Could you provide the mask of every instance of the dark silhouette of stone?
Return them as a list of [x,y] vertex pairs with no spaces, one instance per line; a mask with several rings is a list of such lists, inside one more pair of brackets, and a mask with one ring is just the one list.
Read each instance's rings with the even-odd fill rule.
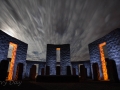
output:
[[71,75],[71,67],[69,66],[67,66],[67,75]]
[[46,66],[46,75],[50,75],[50,67],[48,66]]
[[16,75],[16,80],[22,80],[23,68],[23,63],[19,63],[17,66]]
[[80,65],[80,72],[81,80],[86,80],[87,74],[87,70],[84,65]]
[[42,68],[41,71],[41,75],[44,75],[44,68]]
[[106,62],[107,66],[106,64],[108,76],[109,80],[115,82],[119,82],[117,70],[115,61],[110,59],[106,58],[106,60],[107,64]]
[[32,65],[32,67],[30,69],[30,80],[35,80],[36,72],[36,65]]
[[2,60],[0,64],[0,81],[5,81],[6,80],[8,67],[9,61],[7,60]]
[[100,80],[100,75],[99,70],[98,63],[93,63],[92,67],[93,69],[93,76],[94,80]]
[[60,66],[56,66],[56,75],[60,75]]
[[76,75],[76,69],[75,68],[71,69],[73,70],[73,75]]

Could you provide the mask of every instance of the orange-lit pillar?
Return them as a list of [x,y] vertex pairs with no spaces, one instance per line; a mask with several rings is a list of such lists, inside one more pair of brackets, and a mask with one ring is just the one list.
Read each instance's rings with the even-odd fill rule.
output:
[[107,71],[105,59],[103,48],[104,45],[105,47],[106,43],[107,42],[102,42],[104,43],[99,44],[100,54],[101,58],[102,70],[103,74],[103,78],[104,80],[108,80],[108,76]]
[[18,45],[11,42],[9,44],[13,46],[12,55],[10,66],[8,77],[8,80],[12,80],[13,73],[15,61],[16,57],[17,46]]

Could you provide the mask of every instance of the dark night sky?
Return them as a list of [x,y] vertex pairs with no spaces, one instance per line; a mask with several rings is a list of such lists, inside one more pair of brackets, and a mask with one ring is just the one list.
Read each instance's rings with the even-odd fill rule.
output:
[[46,61],[46,45],[49,44],[70,44],[71,52],[71,61],[78,61],[89,60],[89,57],[88,44],[102,37],[111,31],[117,28],[120,28],[120,0],[0,0],[0,29],[12,36],[18,39],[23,41],[28,44],[28,47],[27,60],[33,60]]

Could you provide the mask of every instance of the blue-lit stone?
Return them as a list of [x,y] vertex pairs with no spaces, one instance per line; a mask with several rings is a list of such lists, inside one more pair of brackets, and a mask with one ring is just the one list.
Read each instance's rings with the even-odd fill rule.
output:
[[16,71],[18,63],[23,63],[23,79],[25,75],[26,63],[26,58],[27,52],[28,44],[25,43],[15,38],[14,38],[11,36],[7,34],[0,30],[0,61],[3,60],[7,60],[9,46],[9,42],[12,42],[18,45],[16,53],[16,57],[14,66],[13,79],[15,78]]
[[[113,31],[101,38],[89,44],[89,49],[90,59],[91,65],[94,63],[98,63],[99,67],[100,76],[102,79],[103,76],[102,71],[101,67],[102,69],[101,64],[100,53],[98,45],[101,43],[106,42],[107,44],[106,45],[108,56],[108,58],[114,60],[116,63],[117,70],[119,79],[120,79],[120,29],[119,28],[114,30]],[[91,68],[92,70],[92,67]]]

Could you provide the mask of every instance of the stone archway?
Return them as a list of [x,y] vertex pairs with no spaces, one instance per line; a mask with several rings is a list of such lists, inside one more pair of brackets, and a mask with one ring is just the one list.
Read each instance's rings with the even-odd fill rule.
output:
[[59,55],[60,61],[60,75],[67,75],[67,70],[66,66],[71,66],[70,57],[70,44],[55,45],[53,44],[47,44],[47,48],[46,61],[46,66],[49,66],[50,70],[49,74],[50,73],[49,75],[56,75],[56,62],[57,64],[56,59],[56,50],[60,51],[58,57]]

